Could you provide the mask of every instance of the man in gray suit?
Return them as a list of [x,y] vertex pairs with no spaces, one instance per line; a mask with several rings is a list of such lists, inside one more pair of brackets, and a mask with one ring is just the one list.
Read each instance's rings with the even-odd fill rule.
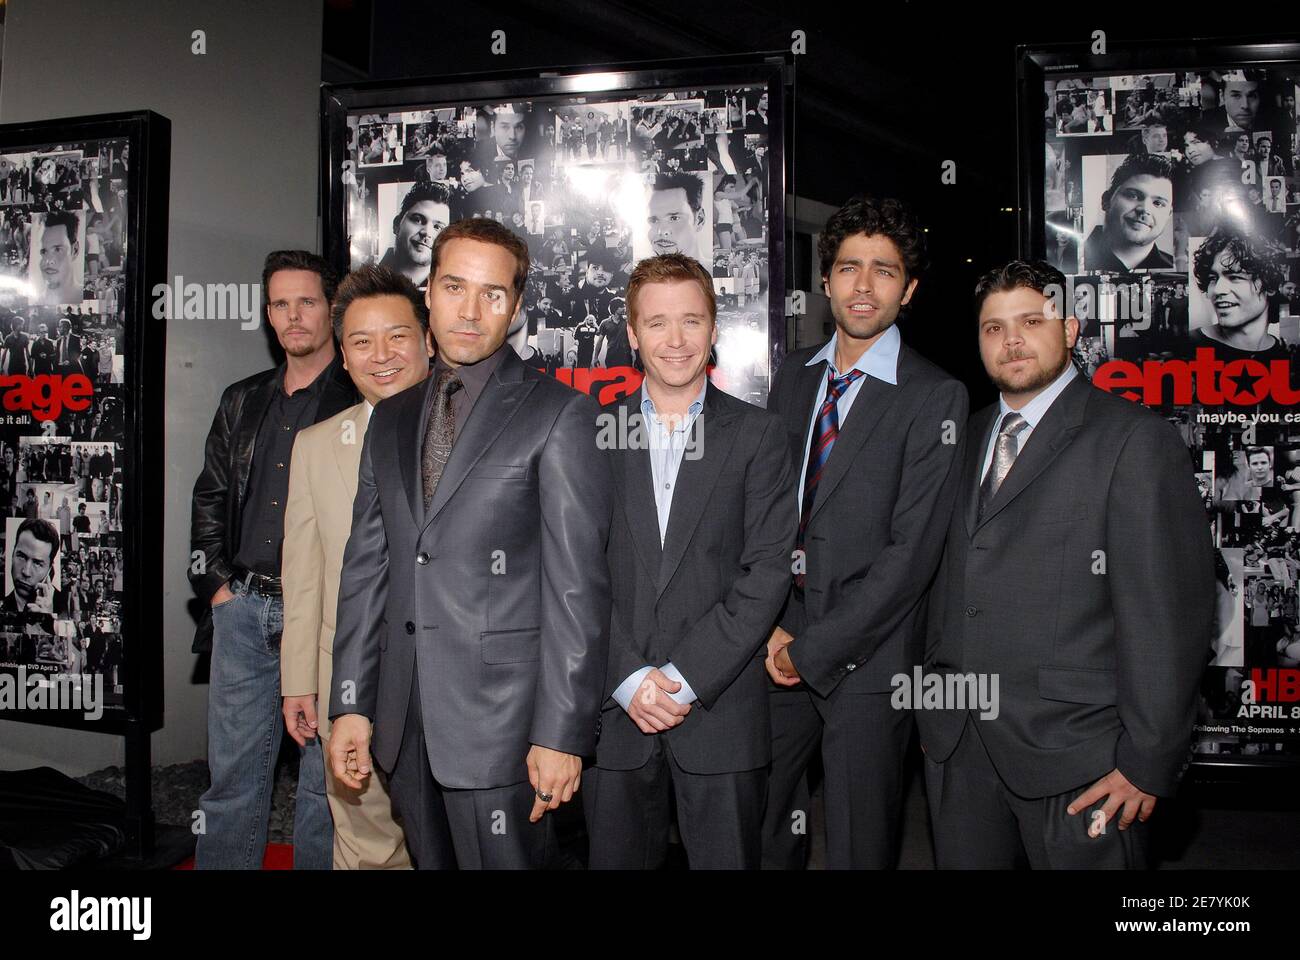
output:
[[[1013,262],[983,277],[976,290],[981,358],[1001,394],[999,402],[973,415],[943,562],[929,600],[925,666],[953,692],[940,709],[917,710],[939,867],[1136,868],[1146,863],[1146,822],[1158,797],[1173,793],[1188,756],[1197,685],[1211,642],[1216,579],[1207,522],[1186,447],[1173,427],[1144,407],[1095,389],[1070,363],[1079,325],[1064,302],[1065,277],[1046,263]],[[969,690],[981,681],[997,695],[987,709],[969,710]]]
[[608,556],[613,590],[613,612],[602,731],[584,799],[593,868],[653,869],[661,865],[667,853],[670,799],[677,798],[677,822],[691,868],[758,868],[761,854],[761,825],[770,752],[767,681],[762,663],[765,642],[783,602],[796,520],[793,470],[780,418],[726,394],[708,382],[707,367],[717,335],[713,279],[697,261],[680,253],[642,259],[628,283],[629,341],[640,352],[646,375],[640,390],[604,408],[600,446],[612,450],[616,495]]
[[788,441],[801,474],[793,582],[780,624],[770,639],[767,669],[776,687],[772,695],[773,759],[764,829],[763,866],[802,869],[806,858],[809,794],[805,771],[819,745],[825,771],[824,800],[828,867],[886,868],[895,860],[901,819],[903,766],[913,727],[910,713],[892,708],[891,677],[917,661],[914,627],[925,590],[939,562],[951,504],[968,398],[964,386],[905,345],[895,324],[901,311],[912,299],[925,263],[924,233],[912,214],[898,200],[855,198],[830,217],[819,242],[822,277],[837,329],[829,343],[787,355],[774,381],[768,407],[786,421]]
[[612,492],[607,460],[595,448],[597,406],[592,399],[524,366],[505,339],[521,306],[529,256],[523,241],[496,222],[472,217],[445,228],[435,242],[426,299],[438,356],[429,380],[377,404],[364,440],[352,529],[343,559],[332,682],[330,759],[338,779],[357,789],[369,774],[372,721],[374,758],[390,776],[390,787],[417,868],[541,867],[554,845],[549,811],[570,800],[579,788],[582,757],[594,753],[606,658],[610,593],[603,555],[608,536]]

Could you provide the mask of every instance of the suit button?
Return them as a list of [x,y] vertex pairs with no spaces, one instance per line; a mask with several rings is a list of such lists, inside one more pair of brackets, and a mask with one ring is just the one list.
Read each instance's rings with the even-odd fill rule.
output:
[[426,565],[429,561],[429,556],[426,552],[420,551],[416,557],[416,562],[421,565]]
[[852,672],[856,667],[856,663],[851,662],[846,665],[845,670]]
[[415,634],[415,626],[413,622],[407,621],[405,624],[405,630],[407,634]]
[[969,617],[974,617],[978,614],[978,609],[975,605],[970,605],[966,607],[965,613]]

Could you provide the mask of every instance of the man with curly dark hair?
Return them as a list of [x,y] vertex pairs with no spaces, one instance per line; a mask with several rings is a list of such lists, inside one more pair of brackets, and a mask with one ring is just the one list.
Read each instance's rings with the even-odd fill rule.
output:
[[911,212],[898,200],[858,197],[831,216],[819,241],[822,279],[837,329],[827,344],[788,354],[773,382],[768,408],[784,418],[799,476],[799,517],[788,597],[778,625],[769,639],[766,665],[771,682],[772,762],[764,827],[764,866],[800,869],[806,862],[809,795],[805,774],[814,751],[820,749],[825,771],[824,804],[828,867],[887,868],[895,862],[900,823],[904,762],[912,730],[912,716],[891,706],[892,678],[917,663],[913,629],[924,590],[938,564],[951,508],[969,399],[963,385],[904,345],[895,322],[911,302],[926,264],[924,233]]
[[1101,196],[1102,221],[1088,237],[1084,249],[1084,267],[1088,272],[1124,273],[1136,270],[1173,269],[1172,256],[1156,247],[1157,241],[1169,227],[1172,216],[1174,167],[1169,158],[1156,154],[1135,153],[1126,157],[1113,174],[1108,188]]
[[1270,301],[1286,281],[1284,249],[1272,240],[1219,228],[1200,245],[1193,260],[1193,274],[1198,288],[1209,299],[1216,321],[1192,332],[1193,347],[1212,347],[1224,361],[1248,357],[1260,360],[1287,359],[1286,345],[1268,331],[1270,320]]

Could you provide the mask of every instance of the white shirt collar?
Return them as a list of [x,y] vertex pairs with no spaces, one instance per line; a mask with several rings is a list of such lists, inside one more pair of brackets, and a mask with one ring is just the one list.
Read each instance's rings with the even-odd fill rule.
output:
[[[860,355],[853,367],[863,373],[893,385],[897,385],[897,367],[901,345],[901,336],[896,326],[891,325],[874,344]],[[830,365],[838,377],[849,372],[835,370],[834,361],[838,337],[838,329],[829,342],[807,362],[805,366],[814,366],[824,362]]]
[[[640,409],[643,415],[657,423],[659,419],[654,403],[647,390],[646,380],[643,379],[641,387],[641,396]],[[699,392],[688,408],[688,413],[682,425],[683,426],[701,412],[709,382],[707,377]]]

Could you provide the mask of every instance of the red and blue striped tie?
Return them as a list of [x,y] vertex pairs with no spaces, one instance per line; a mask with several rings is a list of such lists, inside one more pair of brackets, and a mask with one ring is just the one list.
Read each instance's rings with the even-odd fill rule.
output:
[[[833,369],[829,369],[826,396],[818,412],[815,430],[809,450],[799,525],[796,541],[796,549],[801,555],[801,567],[806,569],[806,557],[804,553],[805,533],[815,499],[817,487],[838,435],[839,426],[838,401],[851,384],[863,375],[863,371],[855,368],[839,378],[835,377]],[[802,589],[804,585],[805,576],[803,572],[795,572],[794,577],[795,584]]]

